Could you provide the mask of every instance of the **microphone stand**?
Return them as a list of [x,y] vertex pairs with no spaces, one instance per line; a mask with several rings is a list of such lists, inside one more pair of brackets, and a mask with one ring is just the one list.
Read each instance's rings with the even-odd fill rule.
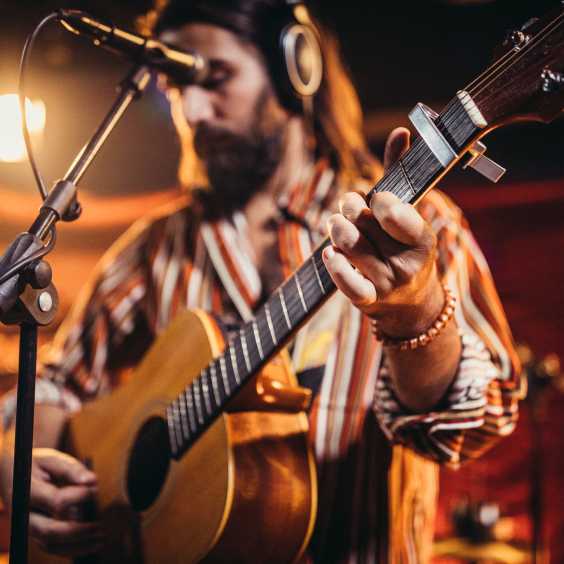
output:
[[[32,454],[37,348],[37,326],[51,324],[58,310],[58,295],[51,281],[51,270],[48,264],[40,260],[35,260],[0,286],[0,321],[7,325],[20,324],[20,346],[15,437],[10,546],[9,564],[26,564],[28,557],[31,470]],[[43,242],[59,220],[70,221],[77,219],[82,209],[76,198],[76,184],[131,101],[141,93],[149,81],[150,73],[148,67],[141,65],[133,68],[122,83],[117,100],[88,143],[84,147],[63,179],[57,182],[41,206],[40,211],[29,232],[19,235],[0,259],[0,272],[12,266],[15,261],[30,255],[43,246]]]

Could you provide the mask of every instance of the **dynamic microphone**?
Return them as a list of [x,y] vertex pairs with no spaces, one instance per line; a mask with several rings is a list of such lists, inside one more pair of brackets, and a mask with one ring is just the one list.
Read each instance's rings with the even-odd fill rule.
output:
[[93,38],[95,44],[132,60],[139,64],[147,65],[169,76],[179,85],[186,85],[200,83],[205,79],[207,71],[204,59],[197,52],[184,52],[173,49],[151,38],[131,33],[118,28],[111,22],[105,22],[96,19],[84,12],[59,8],[55,12],[59,21],[72,32],[89,36]]

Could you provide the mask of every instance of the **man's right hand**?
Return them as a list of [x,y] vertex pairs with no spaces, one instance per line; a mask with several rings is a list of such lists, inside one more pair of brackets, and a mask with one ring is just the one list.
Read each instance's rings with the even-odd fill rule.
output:
[[[32,470],[30,496],[30,509],[29,532],[43,550],[56,555],[66,557],[76,557],[100,551],[104,546],[105,534],[100,522],[83,522],[76,520],[80,504],[93,498],[97,488],[97,478],[94,472],[87,469],[81,462],[66,454],[50,448],[34,448],[32,458]],[[4,450],[2,458],[1,471],[2,497],[8,507],[11,500],[13,458]]]

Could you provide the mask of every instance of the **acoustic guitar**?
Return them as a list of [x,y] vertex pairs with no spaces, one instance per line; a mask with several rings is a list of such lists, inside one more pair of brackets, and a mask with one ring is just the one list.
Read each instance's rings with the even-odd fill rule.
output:
[[[86,562],[130,564],[195,563],[290,563],[297,559],[308,543],[315,518],[316,486],[314,463],[306,440],[308,392],[296,387],[283,346],[336,288],[322,261],[322,249],[331,244],[328,238],[226,344],[212,319],[201,312],[180,314],[145,356],[133,378],[108,397],[88,404],[70,422],[65,441],[67,451],[82,460],[89,460],[99,479],[99,491],[93,511],[108,527],[109,545],[106,551]],[[485,73],[457,95],[438,116],[419,104],[411,116],[422,134],[376,186],[373,191],[391,191],[405,202],[416,204],[456,162],[472,165],[495,180],[500,169],[484,157],[480,139],[494,128],[519,120],[552,121],[564,108],[564,8],[558,7],[541,19],[528,21],[522,30],[512,32],[494,52],[493,61]],[[62,561],[37,552],[29,558],[39,563]]]

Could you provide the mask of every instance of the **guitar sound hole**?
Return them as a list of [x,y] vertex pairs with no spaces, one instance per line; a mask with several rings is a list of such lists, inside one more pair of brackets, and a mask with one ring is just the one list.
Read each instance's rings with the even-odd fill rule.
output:
[[158,495],[165,481],[170,461],[170,453],[168,435],[168,426],[165,420],[159,417],[155,417],[148,420],[140,430],[132,449],[127,474],[127,488],[131,506],[137,511],[141,511],[150,507]]

